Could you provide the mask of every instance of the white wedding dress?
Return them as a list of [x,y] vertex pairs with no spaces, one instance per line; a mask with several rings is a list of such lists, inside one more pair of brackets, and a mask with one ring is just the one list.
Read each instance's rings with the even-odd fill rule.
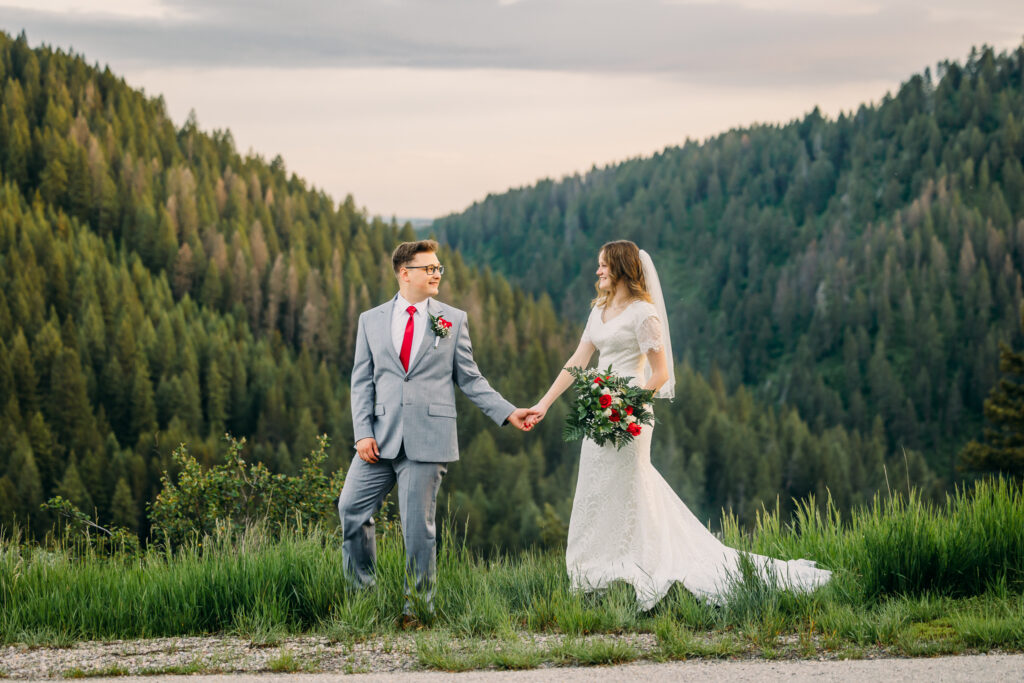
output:
[[[650,462],[653,427],[644,425],[642,433],[619,451],[611,444],[602,447],[587,438],[583,441],[576,489],[568,532],[566,565],[574,589],[599,590],[618,579],[634,586],[641,610],[650,610],[677,581],[698,597],[719,604],[727,597],[730,580],[738,575],[739,552],[722,544],[691,512]],[[662,348],[662,328],[655,305],[638,300],[613,319],[603,323],[600,308],[593,307],[582,338],[590,341],[600,353],[598,368],[612,367],[614,374],[634,377],[633,384],[642,385],[647,371],[647,351]],[[807,560],[782,561],[754,554],[747,554],[763,578],[797,591],[811,590],[827,582],[832,574]]]

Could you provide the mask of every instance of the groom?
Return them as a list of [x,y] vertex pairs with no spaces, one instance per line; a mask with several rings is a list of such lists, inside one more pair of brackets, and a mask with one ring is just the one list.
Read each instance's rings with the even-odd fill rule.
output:
[[397,481],[400,515],[407,556],[404,622],[413,616],[408,578],[415,577],[415,591],[431,609],[435,571],[435,513],[437,492],[448,463],[458,459],[454,384],[499,426],[509,422],[526,432],[529,409],[517,409],[490,386],[474,362],[466,312],[434,300],[444,269],[437,257],[438,244],[432,240],[401,243],[391,255],[400,290],[393,299],[360,315],[351,380],[351,407],[357,456],[347,474],[338,505],[343,531],[343,561],[347,573],[361,586],[373,586],[376,554],[373,516],[380,508],[385,497]]

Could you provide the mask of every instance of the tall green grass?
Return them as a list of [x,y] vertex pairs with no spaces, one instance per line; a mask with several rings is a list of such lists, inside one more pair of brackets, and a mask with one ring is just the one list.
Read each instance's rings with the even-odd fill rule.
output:
[[[571,591],[561,553],[534,551],[489,560],[474,555],[448,533],[439,547],[436,616],[423,615],[428,626],[458,638],[507,639],[522,631],[563,633],[570,637],[638,630],[662,634],[665,652],[731,652],[735,647],[700,643],[687,634],[721,628],[768,649],[779,632],[808,632],[856,643],[889,643],[898,646],[912,624],[958,613],[958,642],[971,647],[1024,646],[1024,634],[1018,626],[1024,605],[1024,500],[1019,482],[992,479],[952,493],[942,506],[929,505],[916,496],[879,498],[845,520],[828,504],[821,513],[812,500],[801,503],[793,524],[783,524],[776,514],[764,513],[748,535],[727,518],[724,540],[735,547],[785,558],[808,557],[835,571],[833,582],[813,594],[794,595],[760,582],[755,572],[746,572],[722,607],[704,604],[677,585],[651,613],[638,613],[632,587],[617,584],[597,595]],[[0,642],[65,643],[82,639],[111,639],[225,633],[243,634],[257,643],[273,644],[289,633],[318,632],[337,640],[357,639],[394,629],[403,605],[404,549],[399,535],[384,535],[378,545],[377,589],[353,591],[345,581],[337,532],[315,529],[283,535],[258,526],[239,533],[223,531],[171,552],[152,548],[135,555],[102,556],[63,547],[24,544],[12,537],[0,540]]]
[[790,559],[800,557],[816,558],[824,567],[840,569],[839,584],[846,590],[858,591],[866,601],[888,596],[933,593],[958,597],[974,596],[1001,584],[1017,592],[1024,588],[1024,498],[1020,482],[1001,478],[986,479],[948,494],[942,506],[927,502],[912,490],[908,495],[876,496],[871,505],[856,510],[845,521],[829,499],[821,512],[812,499],[799,502],[792,525],[782,524],[778,513],[763,512],[749,535],[741,532],[733,516],[723,522],[725,542],[751,551]]

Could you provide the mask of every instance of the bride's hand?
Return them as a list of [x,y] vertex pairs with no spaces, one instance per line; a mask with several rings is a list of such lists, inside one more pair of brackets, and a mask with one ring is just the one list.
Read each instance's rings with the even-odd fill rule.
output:
[[538,404],[529,409],[533,414],[527,418],[526,422],[531,428],[543,420],[546,415],[547,410],[548,409],[539,404]]

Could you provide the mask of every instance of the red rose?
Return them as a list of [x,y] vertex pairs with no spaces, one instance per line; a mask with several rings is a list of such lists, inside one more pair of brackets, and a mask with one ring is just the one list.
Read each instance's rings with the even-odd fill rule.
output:
[[619,422],[621,418],[621,417],[618,411],[613,409],[609,418],[611,422]]
[[606,408],[610,406],[612,402],[611,396],[607,394],[602,394],[599,400],[601,408]]
[[638,436],[641,432],[641,426],[635,423],[630,423],[627,429],[632,436]]
[[447,328],[451,328],[452,327],[452,323],[448,322],[450,321],[442,320],[443,325]]
[[632,415],[633,413],[633,407],[631,406],[627,406],[626,409],[626,414],[628,415]]
[[601,377],[597,377],[592,381],[596,384],[601,384],[603,380],[602,379]]

